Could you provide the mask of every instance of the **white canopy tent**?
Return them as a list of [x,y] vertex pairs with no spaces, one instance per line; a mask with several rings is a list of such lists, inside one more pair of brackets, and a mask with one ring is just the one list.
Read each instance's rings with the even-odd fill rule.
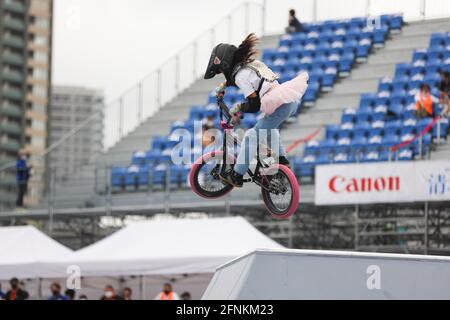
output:
[[126,286],[131,287],[135,293],[135,298],[152,299],[161,289],[162,284],[166,282],[174,282],[174,289],[179,293],[186,291],[190,292],[193,298],[200,298],[208,285],[217,267],[229,261],[258,248],[283,248],[279,244],[267,237],[256,229],[242,217],[233,218],[155,220],[132,223],[108,237],[74,253],[49,265],[53,273],[60,273],[60,278],[66,276],[67,267],[71,265],[79,266],[82,278],[80,294],[87,294],[89,298],[99,297],[105,284],[112,284],[119,290]]
[[157,220],[132,223],[108,237],[59,260],[52,266],[64,273],[68,265],[76,265],[80,267],[82,275],[86,277],[99,276],[163,275],[184,274],[214,273],[216,268],[220,265],[258,248],[274,249],[283,247],[260,232],[244,219],[239,217],[231,218]]
[[[210,281],[217,267],[231,260],[257,249],[278,249],[283,247],[266,236],[241,217],[232,218],[155,220],[131,223],[115,233],[87,247],[74,252],[58,243],[33,227],[14,227],[0,228],[0,280],[7,280],[13,277],[28,279],[27,288],[34,297],[39,298],[49,296],[49,284],[55,280],[63,285],[68,276],[68,267],[77,266],[81,272],[81,289],[77,294],[87,294],[89,298],[97,299],[102,293],[103,286],[110,283],[119,290],[125,286],[131,287],[138,297],[151,299],[159,292],[164,282],[175,282],[175,290],[190,292],[194,298],[200,298]],[[42,279],[37,282],[30,279]]]
[[54,276],[51,270],[46,268],[45,264],[56,259],[61,259],[66,258],[71,255],[73,251],[57,242],[32,226],[16,226],[12,227],[0,227],[0,280],[8,280],[14,277],[23,278],[36,278],[45,275],[49,277]]

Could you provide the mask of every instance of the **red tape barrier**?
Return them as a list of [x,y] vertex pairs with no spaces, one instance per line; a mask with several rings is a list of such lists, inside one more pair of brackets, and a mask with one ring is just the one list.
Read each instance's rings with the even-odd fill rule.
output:
[[437,116],[436,116],[431,123],[418,134],[415,134],[413,138],[403,142],[390,148],[391,153],[392,152],[395,152],[404,147],[412,143],[418,139],[423,136],[430,131],[433,127],[439,120],[441,117],[441,115]]
[[306,143],[313,139],[313,138],[317,136],[323,127],[321,127],[319,128],[311,134],[306,137],[295,141],[290,145],[286,148],[286,153],[288,154],[290,153],[301,144]]

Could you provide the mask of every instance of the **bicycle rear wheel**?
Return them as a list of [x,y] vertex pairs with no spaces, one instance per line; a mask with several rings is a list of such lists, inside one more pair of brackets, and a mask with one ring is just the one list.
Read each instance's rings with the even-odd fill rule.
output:
[[283,165],[278,164],[266,169],[264,174],[262,174],[262,185],[261,190],[263,199],[267,209],[274,218],[281,219],[288,219],[295,213],[298,206],[300,196],[299,193],[299,187],[298,182],[295,176],[289,168]]

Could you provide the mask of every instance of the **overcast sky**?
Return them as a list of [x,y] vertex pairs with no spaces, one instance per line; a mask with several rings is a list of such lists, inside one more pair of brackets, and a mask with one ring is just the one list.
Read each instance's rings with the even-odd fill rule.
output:
[[[54,21],[53,84],[88,86],[103,89],[108,102],[117,97],[125,90],[135,84],[145,75],[154,69],[163,61],[187,44],[245,0],[197,0],[193,1],[179,0],[55,0]],[[268,30],[272,32],[281,31],[286,23],[286,11],[291,7],[296,9],[301,20],[310,20],[312,16],[312,0],[268,0]],[[364,14],[366,0],[319,0],[319,19]],[[406,14],[416,15],[420,0],[372,0],[372,11],[377,11],[381,4],[391,11],[406,11]],[[432,4],[441,3],[435,10],[439,10],[449,1],[437,0]]]

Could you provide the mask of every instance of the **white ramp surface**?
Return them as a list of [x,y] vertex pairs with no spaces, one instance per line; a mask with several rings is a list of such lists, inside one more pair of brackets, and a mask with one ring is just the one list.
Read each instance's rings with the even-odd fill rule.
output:
[[210,284],[203,297],[206,300],[253,300],[266,299],[270,300],[281,299],[429,299],[450,299],[450,258],[446,257],[411,255],[306,250],[258,250],[228,263],[218,268]]

